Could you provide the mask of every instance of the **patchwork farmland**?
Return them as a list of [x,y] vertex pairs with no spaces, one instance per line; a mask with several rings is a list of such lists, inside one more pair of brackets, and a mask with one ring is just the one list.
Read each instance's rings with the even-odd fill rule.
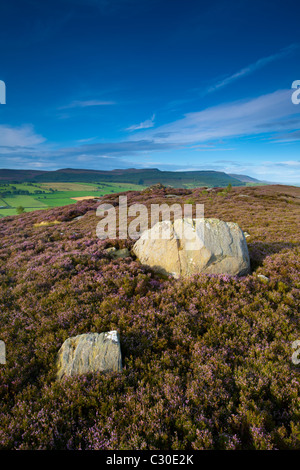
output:
[[143,187],[139,185],[124,183],[86,183],[74,182],[68,183],[55,182],[51,183],[30,183],[0,184],[0,217],[16,215],[20,206],[22,211],[27,212],[75,204],[79,198],[98,197],[116,192],[117,193],[130,190],[141,190]]

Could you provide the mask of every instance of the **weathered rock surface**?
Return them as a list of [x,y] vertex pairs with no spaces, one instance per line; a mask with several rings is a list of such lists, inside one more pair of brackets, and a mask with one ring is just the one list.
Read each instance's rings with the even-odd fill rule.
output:
[[205,219],[187,219],[178,219],[173,222],[169,221],[160,222],[150,229],[143,232],[140,238],[133,247],[133,251],[141,263],[150,266],[155,270],[164,274],[170,274],[177,278],[181,276],[186,277],[197,273],[239,275],[247,275],[250,271],[250,263],[247,244],[243,232],[237,224],[232,222],[225,222],[218,219],[209,218]]
[[122,370],[122,360],[119,335],[116,330],[104,333],[90,333],[68,338],[63,344],[59,351],[57,365],[58,370],[57,375],[57,379],[59,380],[66,376],[70,376],[86,374],[92,372],[96,372],[101,371],[105,372]]
[[262,280],[265,281],[269,281],[269,278],[267,276],[260,274],[258,274],[257,277]]

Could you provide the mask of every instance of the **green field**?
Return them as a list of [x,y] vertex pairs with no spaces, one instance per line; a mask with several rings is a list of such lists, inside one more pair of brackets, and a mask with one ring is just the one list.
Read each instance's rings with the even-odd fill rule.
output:
[[90,183],[41,183],[40,186],[43,190],[49,191],[51,189],[62,192],[69,191],[92,191],[96,190],[99,185]]
[[24,195],[13,195],[13,196],[2,199],[6,202],[6,204],[12,208],[15,208],[21,206],[29,208],[33,208],[48,207],[45,203],[40,201],[36,198],[32,196]]
[[6,184],[0,183],[0,194],[2,194],[6,192],[7,191],[27,191],[31,194],[33,194],[37,191],[42,191],[49,192],[49,191],[46,186],[44,187],[43,188],[43,184],[37,183],[22,183]]
[[4,207],[2,206],[7,207],[7,204],[4,199],[0,198],[0,207]]
[[[0,184],[0,217],[15,215],[17,214],[16,208],[22,206],[26,212],[45,209],[54,207],[58,207],[76,203],[77,201],[71,198],[86,197],[90,196],[95,197],[100,197],[106,194],[117,193],[132,190],[143,190],[145,186],[123,183],[90,183],[70,182],[64,183],[58,182],[41,183],[5,184]],[[31,194],[18,194],[23,191]]]
[[59,191],[54,193],[45,195],[36,196],[36,199],[49,207],[57,207],[76,203],[77,201],[70,198],[79,197],[84,197],[91,196],[98,197],[103,195],[103,193],[96,191]]

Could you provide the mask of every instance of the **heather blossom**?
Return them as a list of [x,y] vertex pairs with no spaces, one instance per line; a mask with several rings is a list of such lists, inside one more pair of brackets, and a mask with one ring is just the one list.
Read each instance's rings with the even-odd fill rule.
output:
[[[128,201],[148,204],[168,202],[167,193],[178,194],[176,202],[183,204],[188,197],[205,206],[205,216],[236,222],[250,234],[248,242],[252,272],[244,277],[198,274],[188,279],[175,279],[152,272],[133,257],[112,260],[105,251],[108,246],[131,249],[133,241],[128,239],[98,240],[96,233],[98,203],[89,199],[66,207],[28,213],[0,220],[1,239],[0,256],[0,339],[6,344],[6,364],[0,364],[0,449],[92,449],[103,450],[162,449],[186,450],[209,449],[300,449],[299,391],[300,387],[299,366],[291,362],[293,341],[299,340],[300,271],[299,192],[292,193],[288,187],[253,187],[235,188],[224,196],[217,195],[218,189],[205,193],[201,190],[160,190],[150,195],[142,192],[127,192]],[[104,375],[100,373],[55,381],[57,351],[68,337],[89,332],[104,332],[116,329],[120,333],[123,362],[123,371]],[[103,200],[118,209],[118,194],[104,196]],[[42,222],[55,220],[60,224],[38,225]],[[268,280],[259,279],[258,274],[263,274]]]

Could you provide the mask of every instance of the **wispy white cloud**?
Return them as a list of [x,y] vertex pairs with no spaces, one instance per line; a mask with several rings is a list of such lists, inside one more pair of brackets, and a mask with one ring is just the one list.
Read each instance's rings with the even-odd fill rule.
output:
[[251,74],[267,65],[280,59],[284,58],[293,53],[299,48],[299,44],[293,44],[282,49],[276,53],[259,59],[255,62],[241,69],[233,74],[229,76],[209,87],[206,91],[206,93],[210,93],[215,91],[226,86],[239,79]]
[[278,162],[270,161],[263,161],[259,164],[254,165],[250,171],[255,174],[257,178],[262,180],[271,181],[284,182],[292,184],[300,181],[300,161],[282,161]]
[[36,134],[32,125],[24,125],[20,127],[15,127],[4,125],[0,125],[0,147],[9,149],[10,148],[25,148],[32,147],[45,142],[46,140],[43,136]]
[[132,131],[154,127],[154,123],[155,115],[154,113],[151,118],[138,124],[130,126],[125,130]]
[[300,140],[300,129],[299,131],[300,124],[298,124],[298,128],[296,131],[292,132],[287,132],[283,134],[278,135],[276,140],[272,141],[275,143],[290,143],[299,142]]
[[[299,129],[299,119],[290,119],[291,116],[300,115],[300,109],[291,102],[291,90],[279,90],[253,99],[239,101],[223,104],[208,108],[198,112],[189,113],[183,118],[161,126],[153,130],[146,130],[138,135],[140,139],[153,139],[156,143],[193,144],[205,142],[217,142],[221,139],[226,139],[247,136],[257,136],[261,134],[267,134],[276,140],[276,134],[281,133],[284,126],[286,132]],[[137,138],[134,135],[132,139]]]
[[[192,102],[198,99],[225,87],[238,80],[251,74],[273,62],[277,61],[295,53],[300,48],[300,44],[296,43],[283,48],[277,52],[268,56],[261,58],[254,62],[246,66],[234,73],[214,83],[206,88],[200,88],[195,89],[188,91],[193,94],[187,98],[180,99],[174,100],[168,103],[164,108],[169,109],[176,108],[190,102]],[[195,98],[195,92],[197,95]]]
[[0,139],[0,167],[5,168],[34,168],[38,167],[46,169],[57,169],[62,167],[85,168],[110,169],[131,167],[135,166],[140,167],[134,160],[135,155],[140,162],[140,157],[151,152],[167,151],[179,147],[178,145],[159,143],[142,140],[99,143],[88,143],[66,147],[62,147],[46,144],[36,145],[42,141],[38,139],[27,140],[27,146],[20,146],[20,139],[2,141],[8,146],[2,146]]
[[96,137],[91,137],[89,138],[79,139],[76,141],[80,144],[84,144],[92,141],[96,139]]
[[59,109],[81,108],[82,108],[94,106],[101,106],[114,105],[117,103],[114,101],[92,100],[80,101],[81,100],[75,100],[69,104],[61,107]]

